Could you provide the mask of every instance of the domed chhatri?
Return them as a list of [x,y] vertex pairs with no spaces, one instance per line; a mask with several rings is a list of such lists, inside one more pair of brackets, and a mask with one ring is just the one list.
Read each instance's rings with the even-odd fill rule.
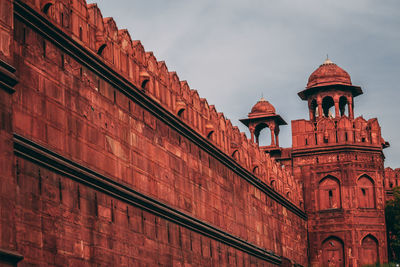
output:
[[324,86],[336,84],[346,85],[351,86],[352,84],[350,76],[347,72],[338,66],[334,63],[328,58],[327,58],[324,63],[317,68],[309,77],[306,89],[313,87],[320,86]]
[[315,94],[321,92],[334,89],[335,90],[347,91],[351,93],[353,97],[355,97],[363,93],[360,87],[352,84],[350,75],[344,70],[331,61],[328,57],[309,77],[307,85],[305,89],[298,93],[299,97],[303,100],[307,100]]
[[266,100],[262,97],[252,108],[250,114],[249,112],[249,117],[255,116],[266,115],[275,115],[276,113],[276,111],[273,105],[271,104]]
[[276,113],[275,107],[262,97],[252,108],[247,118],[239,120],[248,127],[251,134],[251,138],[252,142],[256,141],[259,145],[259,136],[261,131],[266,127],[270,129],[271,135],[271,145],[267,147],[279,150],[279,140],[278,136],[279,132],[279,126],[288,124]]

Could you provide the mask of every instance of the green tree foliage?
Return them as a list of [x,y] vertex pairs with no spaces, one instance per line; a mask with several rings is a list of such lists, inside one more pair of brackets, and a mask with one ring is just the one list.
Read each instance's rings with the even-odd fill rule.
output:
[[386,205],[385,212],[387,229],[388,233],[389,256],[391,260],[400,261],[400,187],[393,188],[393,199],[388,201]]

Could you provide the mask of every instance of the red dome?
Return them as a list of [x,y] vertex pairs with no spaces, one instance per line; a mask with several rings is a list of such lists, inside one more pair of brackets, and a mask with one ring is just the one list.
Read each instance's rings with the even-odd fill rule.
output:
[[275,109],[272,104],[271,104],[263,98],[259,101],[253,106],[249,115],[256,115],[260,114],[267,115],[275,115]]
[[310,75],[307,85],[307,89],[312,87],[321,86],[331,85],[335,84],[348,85],[352,86],[350,75],[346,71],[339,67],[327,58],[323,64]]

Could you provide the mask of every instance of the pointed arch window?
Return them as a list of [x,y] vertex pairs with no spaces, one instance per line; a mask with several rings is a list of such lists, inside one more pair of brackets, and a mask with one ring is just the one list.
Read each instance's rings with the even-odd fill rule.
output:
[[336,209],[341,208],[340,184],[339,180],[336,178],[332,176],[326,176],[320,181],[319,186],[319,206],[320,210]]
[[344,246],[342,240],[336,237],[333,236],[328,238],[322,243],[322,257],[323,265],[321,266],[345,266],[344,253]]
[[365,236],[361,242],[361,255],[363,255],[364,256],[360,258],[361,264],[361,266],[366,266],[366,265],[370,266],[374,266],[379,264],[379,252],[378,248],[379,248],[377,239],[373,236],[370,234],[366,236]]
[[361,208],[375,208],[375,197],[374,182],[369,176],[365,175],[362,175],[357,181],[357,189],[358,207]]

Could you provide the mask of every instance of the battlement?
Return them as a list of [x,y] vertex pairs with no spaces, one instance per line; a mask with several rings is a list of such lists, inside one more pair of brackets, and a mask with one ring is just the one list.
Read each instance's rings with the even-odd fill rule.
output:
[[[101,11],[96,4],[88,4],[83,0],[53,1],[27,0],[23,1],[43,14],[65,33],[122,76],[130,83],[184,122],[225,153],[233,158],[242,166],[250,171],[261,180],[289,199],[298,207],[302,201],[301,186],[295,181],[290,171],[284,168],[267,154],[260,150],[258,146],[250,140],[220,112],[219,112],[203,98],[199,96],[197,90],[191,89],[188,83],[180,80],[176,72],[169,71],[164,61],[158,61],[152,52],[146,52],[140,41],[132,40],[130,33],[125,29],[119,30],[113,18],[103,18]],[[62,55],[62,67],[73,72],[80,71],[79,76],[95,91],[109,93],[113,91],[112,86],[106,83],[89,70],[82,67],[66,55]],[[36,46],[42,44],[37,40],[30,40],[30,35],[25,33],[24,40],[27,46]],[[114,95],[116,104],[126,110],[127,102],[120,97]],[[38,52],[46,48],[37,48]]]
[[389,167],[387,167],[386,169],[385,167],[384,178],[384,186],[385,190],[387,190],[392,191],[394,187],[396,187],[400,186],[400,168],[393,169]]
[[293,149],[300,149],[314,147],[320,147],[334,145],[357,145],[361,146],[381,149],[389,146],[388,142],[385,142],[381,135],[381,129],[376,118],[365,120],[362,116],[354,119],[344,116],[343,116],[337,119],[328,117],[322,117],[318,118],[314,121],[306,120],[298,120],[292,121],[292,137]]

